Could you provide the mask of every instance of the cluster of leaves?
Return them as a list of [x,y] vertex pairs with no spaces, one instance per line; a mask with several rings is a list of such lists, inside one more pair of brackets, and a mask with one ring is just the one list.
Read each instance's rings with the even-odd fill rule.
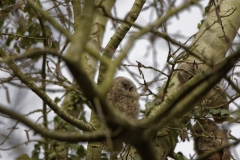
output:
[[[41,25],[44,25],[46,35],[50,36],[52,33],[50,26],[38,15],[37,11],[33,10],[31,7],[24,5],[22,1],[15,3],[15,1],[11,1],[7,2],[4,1],[2,7],[3,5],[2,11],[1,9],[2,16],[0,24],[2,34],[3,32],[5,36],[1,36],[2,43],[9,47],[16,49],[11,51],[12,52],[20,54],[21,52],[26,50],[35,46],[39,43],[39,44],[42,43],[44,37],[43,36]],[[42,21],[42,24],[40,24],[40,21]],[[42,38],[43,39],[38,39],[38,38]]]

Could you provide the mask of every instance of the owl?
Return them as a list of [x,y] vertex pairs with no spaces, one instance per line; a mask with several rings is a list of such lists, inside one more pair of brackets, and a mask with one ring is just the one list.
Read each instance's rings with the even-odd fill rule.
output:
[[[137,119],[139,114],[139,95],[137,91],[137,89],[134,83],[129,79],[125,77],[118,77],[116,78],[115,78],[112,86],[109,91],[107,95],[107,100],[110,105],[111,105],[123,114],[128,118],[133,119]],[[110,149],[106,142],[105,140],[103,143],[103,148],[108,151],[110,151],[115,154],[120,152],[123,148],[123,142],[121,139],[117,138],[113,138],[112,141],[113,147],[114,148]],[[108,126],[111,131],[115,131],[117,129],[118,125],[110,122],[108,120],[107,124]]]
[[127,117],[133,119],[137,119],[139,114],[139,95],[137,91],[137,89],[134,83],[129,79],[125,77],[117,77],[114,81],[112,86],[108,94],[107,95],[107,101],[113,106]]
[[[213,118],[216,123],[222,123],[228,119],[229,115],[227,111],[229,111],[229,107],[226,93],[225,92],[220,84],[217,84],[210,89],[200,100],[196,105],[202,107],[202,111],[205,113],[209,113],[210,111],[210,109],[217,109],[219,111],[217,112],[211,112]],[[183,85],[189,80],[196,75],[202,72],[208,68],[205,64],[199,63],[195,63],[197,62],[192,63],[188,62],[190,63],[183,63],[179,64],[178,69],[180,70],[177,72],[177,76],[181,86]],[[222,114],[222,111],[225,111],[225,114]]]
[[[220,129],[212,120],[206,119],[202,121],[201,125],[198,123],[196,123],[193,127],[193,128],[194,148],[198,156],[214,150],[218,147],[220,147],[228,143],[228,139],[226,131]],[[226,148],[222,150],[214,153],[205,158],[207,160],[230,160],[230,152],[228,148]]]

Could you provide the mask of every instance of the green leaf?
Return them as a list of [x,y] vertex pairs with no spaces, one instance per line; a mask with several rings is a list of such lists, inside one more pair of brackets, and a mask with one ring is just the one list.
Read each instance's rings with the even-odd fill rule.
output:
[[184,156],[183,156],[182,152],[178,152],[175,156],[176,160],[184,160]]
[[80,158],[84,158],[86,154],[86,148],[85,150],[84,146],[80,145],[78,145],[77,152],[78,157]]
[[149,102],[146,102],[145,105],[146,109],[147,108],[153,103]]
[[174,86],[174,82],[170,82],[168,86],[168,88],[172,88],[170,87]]
[[136,151],[134,154],[134,160],[142,160],[139,154],[138,155]]
[[231,113],[229,111],[225,109],[221,109],[221,116],[225,115],[229,115]]
[[8,46],[10,46],[11,42],[15,39],[14,38],[13,36],[8,36],[8,38],[5,44]]
[[199,24],[198,22],[197,27],[199,30],[202,24],[200,23]]
[[74,144],[69,144],[70,147],[74,149],[78,149],[79,148],[79,144],[78,144],[72,143]]
[[14,47],[19,55],[20,52],[20,49],[16,44],[15,42]]
[[109,155],[106,153],[101,153],[101,160],[108,160],[107,156]]
[[57,151],[61,151],[64,150],[64,144],[60,144],[59,142],[59,144],[56,148]]
[[204,15],[205,17],[208,13],[210,9],[210,6],[206,6],[208,7],[205,7],[203,16]]
[[55,157],[56,157],[57,153],[56,155],[56,152],[52,152],[49,154],[49,158],[52,159]]
[[34,160],[30,158],[27,154],[24,154],[16,158],[16,160]]
[[73,160],[79,160],[80,157],[78,157],[74,155],[70,155],[70,159]]
[[228,120],[229,123],[236,122],[237,120],[231,117],[229,117]]
[[86,112],[84,111],[82,111],[81,116],[80,115],[79,119],[85,121],[83,122],[87,122],[86,117]]
[[62,122],[62,118],[58,117],[60,116],[55,116],[54,121],[54,123],[58,123],[57,124],[61,122]]
[[38,160],[39,158],[40,150],[41,144],[37,143],[39,144],[35,144],[34,146],[34,150],[32,152],[32,159],[34,160]]
[[218,114],[222,113],[221,112],[221,109],[210,109],[210,112],[215,115]]
[[57,103],[61,100],[60,99],[59,97],[55,97],[54,102]]
[[239,118],[240,116],[240,110],[238,110],[233,113],[236,114]]

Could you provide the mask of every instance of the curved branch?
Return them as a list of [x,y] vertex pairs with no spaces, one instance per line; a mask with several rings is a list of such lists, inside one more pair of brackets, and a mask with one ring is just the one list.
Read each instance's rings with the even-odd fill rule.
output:
[[4,106],[0,105],[0,112],[7,115],[11,116],[11,118],[12,118],[19,121],[32,129],[37,133],[44,137],[54,139],[60,141],[75,142],[79,142],[96,141],[103,140],[105,137],[104,133],[99,131],[89,132],[87,132],[83,134],[68,132],[61,132],[61,133],[57,131],[51,131],[40,126],[41,125],[36,124],[30,120],[12,110],[8,109],[6,108],[8,107],[2,107]]
[[[71,116],[66,112],[61,110],[59,106],[43,91],[28,77],[22,73],[22,72],[17,66],[12,59],[8,59],[9,63],[7,63],[8,66],[21,81],[23,83],[27,86],[35,93],[44,101],[45,101],[50,108],[58,115],[67,122],[80,129],[88,131],[93,130],[92,126],[88,124],[83,121],[78,119]],[[0,57],[4,58],[2,59],[8,58],[8,56],[0,47]]]
[[[135,1],[130,11],[126,17],[126,21],[125,21],[119,26],[114,34],[110,39],[110,40],[106,46],[103,55],[103,57],[105,57],[109,59],[112,59],[113,56],[115,51],[119,45],[134,23],[138,17],[146,0],[135,0]],[[105,76],[107,67],[104,63],[101,63],[100,66],[98,79],[98,83],[100,83],[105,79],[106,75]],[[107,12],[104,13],[109,17],[110,15],[109,16]]]
[[84,48],[87,43],[89,36],[92,24],[94,12],[94,1],[92,0],[88,0],[90,1],[85,1],[85,3],[83,11],[81,15],[80,16],[80,21],[71,45],[66,56],[66,60],[65,61],[68,67],[74,78],[78,84],[81,88],[85,96],[92,102],[93,102],[93,98],[97,95],[99,95],[99,92],[93,81],[86,70],[82,63],[82,55],[84,51]]
[[173,95],[166,99],[165,100],[161,105],[153,109],[149,115],[153,116],[146,120],[142,120],[139,124],[140,126],[145,127],[149,126],[149,124],[158,124],[153,128],[161,128],[165,126],[174,119],[182,116],[191,109],[191,107],[195,105],[196,101],[202,97],[205,93],[222,79],[234,65],[240,56],[240,50],[237,51],[237,52],[231,55],[220,62],[212,69],[206,71],[201,74],[195,76],[190,80],[184,84],[184,86],[180,89]]
[[[240,17],[239,19],[240,11],[240,0],[220,0],[213,3],[210,7],[207,17],[204,21],[199,31],[196,35],[192,44],[193,50],[200,56],[202,60],[208,60],[215,63],[224,58],[235,37],[240,26]],[[194,61],[194,57],[191,56],[186,59],[189,61]]]
[[145,28],[143,28],[138,32],[130,37],[119,57],[115,60],[115,63],[118,65],[120,65],[121,61],[124,59],[128,52],[132,47],[133,46],[136,39],[150,31],[157,26],[159,26],[169,18],[174,15],[180,12],[188,7],[193,4],[193,1],[188,1],[184,3],[183,4],[176,8],[170,9],[166,12],[166,14],[161,17],[147,27]]
[[196,160],[202,160],[207,158],[208,156],[213,154],[214,153],[221,151],[226,148],[232,147],[238,145],[240,143],[240,139],[237,139],[237,141],[224,145],[213,150],[199,156],[199,158],[198,156]]
[[30,58],[36,55],[40,55],[49,54],[53,56],[56,56],[64,60],[65,60],[65,57],[64,57],[57,52],[56,49],[46,48],[42,49],[37,48],[29,50],[28,50],[23,54],[10,56],[10,57],[8,56],[1,60],[0,59],[0,63],[10,63],[8,62],[13,61],[20,60],[26,58]]

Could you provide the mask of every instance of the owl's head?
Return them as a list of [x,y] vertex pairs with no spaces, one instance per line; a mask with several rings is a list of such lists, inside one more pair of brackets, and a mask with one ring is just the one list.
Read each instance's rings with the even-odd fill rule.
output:
[[123,77],[118,77],[116,78],[114,83],[119,87],[127,91],[131,91],[129,92],[134,91],[136,90],[136,86],[135,85],[130,79]]

